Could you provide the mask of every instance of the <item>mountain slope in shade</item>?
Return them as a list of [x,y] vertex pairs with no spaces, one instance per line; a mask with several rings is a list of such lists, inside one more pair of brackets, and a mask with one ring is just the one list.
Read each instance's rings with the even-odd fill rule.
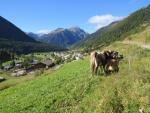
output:
[[34,42],[36,41],[27,35],[17,27],[13,24],[8,21],[2,17],[0,15],[0,40],[2,38],[14,41],[18,41],[29,42]]
[[45,43],[57,45],[64,48],[67,48],[80,41],[81,40],[85,39],[88,34],[83,30],[77,27],[75,27],[67,29],[59,28],[47,34],[44,34],[40,36],[36,34],[32,33],[28,33],[28,35],[34,37],[34,39],[39,40],[37,41],[45,42]]
[[107,45],[115,41],[122,40],[123,40],[128,36],[130,35],[138,32],[145,29],[150,23],[150,6],[143,8],[133,13],[127,17],[120,21],[119,22],[110,24],[110,25],[100,29],[94,33],[90,35],[84,40],[79,43],[74,47],[78,48],[87,48],[91,47],[92,48],[96,48],[103,45]]
[[63,49],[57,46],[54,46],[52,43],[51,45],[39,42],[35,40],[29,36],[13,24],[7,20],[0,16],[0,49],[4,49],[2,48],[8,49],[14,52],[18,53],[22,53],[39,52],[50,51],[59,50],[63,50]]

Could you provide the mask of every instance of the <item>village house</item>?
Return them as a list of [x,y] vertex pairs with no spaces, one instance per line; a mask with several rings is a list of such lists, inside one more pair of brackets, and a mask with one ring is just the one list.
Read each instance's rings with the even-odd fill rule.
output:
[[4,77],[0,77],[0,82],[1,82],[6,80]]
[[73,59],[76,60],[83,60],[84,59],[84,55],[80,53],[74,53],[72,56]]
[[13,66],[9,64],[10,65],[5,65],[4,68],[4,70],[8,71],[9,70],[13,68]]
[[42,62],[40,62],[32,63],[32,66],[31,67],[26,70],[29,71],[40,69],[45,69],[46,68],[47,69],[56,65],[54,63],[52,60],[48,59],[49,60],[46,60]]
[[29,64],[34,65],[35,65],[39,63],[39,61],[38,60],[34,60]]
[[51,59],[47,59],[49,60],[45,60],[44,62],[41,62],[47,66],[44,67],[49,68],[55,66],[55,64]]
[[71,54],[68,54],[64,56],[63,57],[64,60],[71,59],[72,55],[71,57]]
[[21,61],[16,61],[15,64],[15,68],[17,68],[18,69],[23,67],[23,62]]
[[31,67],[27,69],[27,71],[31,71],[44,68],[47,66],[41,62],[38,63],[34,64],[33,63]]

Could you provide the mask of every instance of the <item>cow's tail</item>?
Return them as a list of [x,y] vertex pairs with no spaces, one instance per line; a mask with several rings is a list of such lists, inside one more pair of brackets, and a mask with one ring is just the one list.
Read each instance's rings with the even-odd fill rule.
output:
[[92,52],[91,55],[91,62],[90,67],[91,65],[91,71],[93,75],[95,73],[95,69],[97,66],[96,55],[97,57],[97,52]]

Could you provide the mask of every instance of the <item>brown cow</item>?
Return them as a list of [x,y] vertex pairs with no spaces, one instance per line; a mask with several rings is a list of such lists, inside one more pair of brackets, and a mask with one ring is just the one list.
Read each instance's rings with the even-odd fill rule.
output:
[[93,52],[92,54],[91,52],[91,67],[92,75],[97,74],[97,71],[99,66],[103,66],[103,69],[105,69],[105,65],[104,61],[106,61],[106,58],[104,54],[102,53]]
[[114,51],[112,51],[108,50],[110,51],[105,51],[100,53],[94,52],[91,53],[91,67],[92,75],[97,74],[98,67],[101,67],[99,66],[103,67],[104,72],[106,73],[107,72],[105,68],[106,65],[110,59],[117,59],[118,57],[118,52]]
[[107,74],[113,73],[114,72],[118,72],[119,70],[119,62],[122,58],[123,60],[123,55],[118,56],[117,58],[108,60],[105,68]]
[[107,75],[108,74],[112,72],[118,72],[119,70],[119,61],[116,59],[110,59],[107,63],[105,68],[106,70]]

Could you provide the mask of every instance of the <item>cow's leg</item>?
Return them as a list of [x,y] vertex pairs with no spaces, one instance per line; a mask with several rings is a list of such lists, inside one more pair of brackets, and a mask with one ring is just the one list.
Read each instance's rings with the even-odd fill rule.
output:
[[91,67],[92,75],[96,74],[95,73],[95,67],[94,63]]
[[94,65],[95,63],[94,68],[94,74],[97,75],[98,66],[99,66],[97,59],[96,58]]
[[118,74],[119,70],[119,67],[117,67],[116,71]]
[[97,65],[94,70],[94,74],[97,75],[98,67]]
[[108,66],[102,65],[103,67],[104,73],[107,74],[108,73],[107,70],[108,70],[107,67]]
[[100,71],[102,75],[103,72],[103,68],[104,67],[100,66]]
[[109,68],[109,65],[106,65],[104,69],[106,70],[104,70],[106,77],[109,73],[110,75],[110,72],[108,68]]
[[95,73],[95,69],[96,67],[94,63],[93,65],[92,70],[92,74],[94,77]]

